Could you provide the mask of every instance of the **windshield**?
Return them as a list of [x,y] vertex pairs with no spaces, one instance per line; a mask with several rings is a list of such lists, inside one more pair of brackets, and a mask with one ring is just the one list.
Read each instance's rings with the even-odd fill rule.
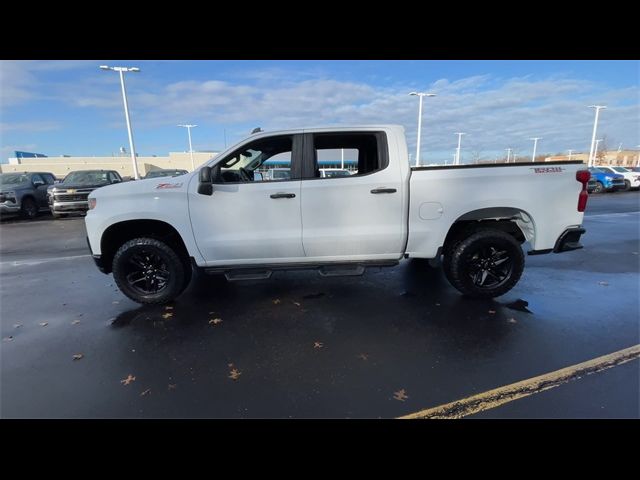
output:
[[110,183],[108,177],[108,172],[104,171],[79,171],[70,173],[64,178],[63,184],[83,184],[92,185],[105,183]]
[[0,184],[4,185],[15,184],[19,184],[30,181],[29,180],[28,176],[25,174],[11,173],[6,174],[0,174]]
[[629,171],[626,168],[622,167],[612,167],[615,171],[621,173],[625,173]]

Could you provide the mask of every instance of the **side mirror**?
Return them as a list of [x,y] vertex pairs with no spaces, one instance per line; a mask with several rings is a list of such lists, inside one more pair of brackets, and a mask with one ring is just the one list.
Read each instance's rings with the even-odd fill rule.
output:
[[200,168],[199,174],[199,178],[198,193],[204,195],[212,195],[213,191],[213,182],[215,178],[216,174],[219,170],[217,167],[212,168],[208,166]]
[[32,183],[35,188],[45,185],[45,182],[40,180],[34,180]]

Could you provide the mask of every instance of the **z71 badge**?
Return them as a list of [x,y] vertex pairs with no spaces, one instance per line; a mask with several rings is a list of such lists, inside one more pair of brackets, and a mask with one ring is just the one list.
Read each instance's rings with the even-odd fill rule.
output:
[[566,170],[562,167],[531,167],[531,168],[536,174],[541,173],[560,173]]
[[180,188],[184,185],[183,184],[182,182],[178,183],[162,183],[157,185],[156,188],[157,189],[167,189]]

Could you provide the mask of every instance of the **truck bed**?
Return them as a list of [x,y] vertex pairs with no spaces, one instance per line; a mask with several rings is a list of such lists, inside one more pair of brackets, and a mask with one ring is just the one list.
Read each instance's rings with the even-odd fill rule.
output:
[[[457,221],[478,218],[517,218],[517,223],[534,253],[554,248],[555,242],[568,226],[578,226],[582,223],[583,213],[577,211],[578,196],[583,186],[576,180],[576,171],[585,168],[581,161],[563,162],[493,164],[417,167],[412,167],[410,175],[408,254],[415,257],[434,258],[443,244],[450,225]],[[476,199],[470,206],[470,199]]]

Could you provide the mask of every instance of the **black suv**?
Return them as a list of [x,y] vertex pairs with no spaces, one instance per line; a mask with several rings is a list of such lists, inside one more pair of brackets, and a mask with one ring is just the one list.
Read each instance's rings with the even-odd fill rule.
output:
[[65,216],[70,213],[85,213],[88,209],[88,195],[94,190],[100,187],[116,183],[122,182],[122,179],[118,172],[113,170],[82,170],[69,173],[62,182],[53,186],[49,187],[48,194],[49,207],[54,218]]
[[17,172],[15,173],[4,173],[0,174],[0,215],[21,215],[26,218],[31,219],[35,218],[41,210],[47,210],[47,188],[51,186],[55,183],[55,176],[49,172]]

